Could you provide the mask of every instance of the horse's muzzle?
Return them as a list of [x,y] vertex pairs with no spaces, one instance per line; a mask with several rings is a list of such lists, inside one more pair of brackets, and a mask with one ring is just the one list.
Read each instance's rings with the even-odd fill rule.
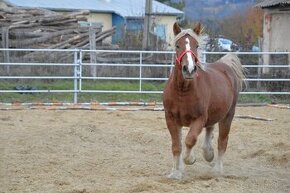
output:
[[195,66],[194,64],[194,69],[190,72],[187,65],[184,65],[182,68],[182,74],[184,79],[193,79],[194,77],[194,75],[197,70],[196,64]]

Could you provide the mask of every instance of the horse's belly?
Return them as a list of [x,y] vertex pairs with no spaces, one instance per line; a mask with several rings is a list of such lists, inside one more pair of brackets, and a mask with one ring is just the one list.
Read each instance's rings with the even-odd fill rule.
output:
[[219,122],[221,119],[220,117],[214,118],[213,119],[212,117],[208,119],[205,125],[205,127],[212,126]]
[[224,119],[229,112],[229,111],[231,107],[231,105],[226,105],[222,106],[224,108],[209,108],[208,112],[207,121],[205,125],[207,128],[207,126],[211,126],[219,122]]

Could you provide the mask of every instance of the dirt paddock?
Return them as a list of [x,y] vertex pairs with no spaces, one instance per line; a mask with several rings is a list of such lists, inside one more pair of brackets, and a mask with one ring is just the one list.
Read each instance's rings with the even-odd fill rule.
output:
[[[165,125],[164,113],[151,111],[125,112],[113,111],[61,110],[34,110],[0,111],[0,193],[44,192],[49,193],[90,193],[101,192],[108,193],[167,192],[181,193],[186,192],[252,192],[275,193],[290,192],[290,110],[267,107],[240,107],[236,109],[238,115],[250,115],[274,119],[274,121],[264,121],[235,118],[230,135],[228,149],[224,157],[224,173],[220,175],[213,172],[211,165],[203,159],[201,149],[204,133],[200,135],[198,143],[195,148],[197,162],[191,166],[186,166],[186,171],[184,179],[180,181],[171,180],[166,178],[172,166],[171,147],[170,137]],[[214,141],[216,150],[217,132],[216,128]],[[184,128],[184,136],[188,129]]]

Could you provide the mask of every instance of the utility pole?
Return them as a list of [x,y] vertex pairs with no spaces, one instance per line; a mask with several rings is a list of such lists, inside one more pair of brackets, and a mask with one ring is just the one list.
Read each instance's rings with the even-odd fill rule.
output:
[[152,7],[152,0],[146,0],[145,9],[144,27],[143,35],[143,39],[142,46],[143,50],[147,50],[150,46],[150,31],[151,23]]

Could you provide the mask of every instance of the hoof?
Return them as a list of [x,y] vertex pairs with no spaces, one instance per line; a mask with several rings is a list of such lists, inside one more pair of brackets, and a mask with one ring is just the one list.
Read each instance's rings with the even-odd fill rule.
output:
[[175,170],[173,169],[169,175],[167,177],[171,179],[180,180],[183,178],[183,173],[179,170]]
[[195,157],[191,156],[184,158],[184,163],[187,165],[193,165],[196,161]]
[[213,161],[214,157],[214,152],[213,148],[208,148],[210,149],[204,149],[203,152],[203,156],[206,161],[211,162]]
[[223,164],[218,162],[216,162],[213,169],[215,172],[219,174],[223,174]]

